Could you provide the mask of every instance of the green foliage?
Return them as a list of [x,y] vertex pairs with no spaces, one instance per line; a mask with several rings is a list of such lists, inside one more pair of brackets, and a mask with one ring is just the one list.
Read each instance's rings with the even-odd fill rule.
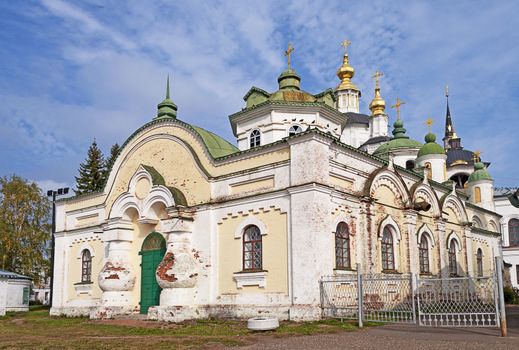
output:
[[28,181],[13,174],[10,178],[6,177],[0,178],[0,262],[2,269],[12,271],[33,278],[36,283],[45,275],[47,275],[49,266],[48,261],[51,224],[51,207],[48,200],[36,183]]
[[109,175],[115,161],[120,152],[121,149],[118,143],[116,143],[111,147],[110,151],[110,155],[106,162],[106,166],[104,170],[104,182],[105,184],[108,179]]
[[519,304],[519,296],[513,288],[509,286],[505,286],[503,289],[504,299],[506,304]]
[[81,163],[79,169],[79,176],[76,177],[77,189],[74,190],[76,194],[81,194],[93,192],[101,190],[103,187],[105,182],[106,164],[104,157],[95,140],[94,140],[89,149],[87,157],[84,163]]

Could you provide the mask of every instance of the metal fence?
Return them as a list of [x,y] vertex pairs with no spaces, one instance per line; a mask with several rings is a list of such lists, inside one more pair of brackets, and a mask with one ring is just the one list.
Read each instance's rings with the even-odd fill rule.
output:
[[321,278],[320,283],[322,316],[327,317],[358,320],[360,325],[365,321],[387,322],[394,323],[416,323],[422,326],[451,327],[495,327],[500,325],[499,300],[499,291],[496,273],[483,277],[457,277],[447,278],[435,277],[419,278],[411,274],[389,274],[361,275],[359,267],[356,273],[347,275],[327,276]]

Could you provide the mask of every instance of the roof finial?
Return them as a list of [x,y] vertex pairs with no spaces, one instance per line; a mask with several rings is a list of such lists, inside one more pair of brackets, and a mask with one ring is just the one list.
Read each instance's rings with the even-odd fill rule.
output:
[[449,94],[448,85],[446,85],[445,88],[445,95],[447,98],[448,100]]
[[376,86],[375,89],[375,93],[374,97],[369,106],[370,111],[371,109],[372,115],[380,115],[385,114],[385,102],[382,98],[380,94],[380,89],[379,80],[383,75],[383,73],[377,70],[373,76],[371,77],[375,79]]
[[473,159],[474,163],[481,162],[481,154],[482,152],[478,150],[473,153]]
[[400,107],[405,104],[407,103],[403,101],[401,101],[397,96],[395,105],[391,106],[391,108],[395,108],[397,112],[397,119],[400,120]]
[[167,86],[166,95],[166,99],[170,99],[170,89],[169,74],[167,76]]
[[351,41],[350,41],[346,39],[347,40],[344,40],[341,44],[341,45],[344,49],[345,53],[346,56],[347,54],[347,50],[350,45],[351,45]]
[[292,52],[295,50],[291,43],[288,43],[288,45],[287,49],[284,54],[287,56],[288,65],[288,69],[291,69],[291,61],[290,57]]
[[379,82],[380,76],[381,78],[384,74],[381,72],[377,70],[373,76],[371,77],[375,79],[376,87],[374,88],[379,89],[380,89]]
[[431,133],[432,133],[432,129],[433,119],[429,117],[426,121],[426,125],[428,126],[428,132]]

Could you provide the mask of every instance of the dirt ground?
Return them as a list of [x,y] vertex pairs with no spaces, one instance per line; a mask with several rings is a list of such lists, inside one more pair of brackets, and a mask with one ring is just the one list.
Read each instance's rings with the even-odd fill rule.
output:
[[[495,328],[443,328],[421,327],[410,325],[389,325],[378,327],[368,328],[354,332],[344,332],[329,334],[319,334],[306,336],[286,337],[282,338],[276,337],[263,337],[260,342],[240,348],[241,349],[324,349],[328,350],[341,349],[362,349],[419,350],[432,349],[439,350],[446,349],[453,350],[470,349],[499,350],[504,349],[519,350],[519,306],[507,307],[508,335],[505,339],[500,336],[500,330]],[[226,347],[215,346],[210,349],[222,349]]]

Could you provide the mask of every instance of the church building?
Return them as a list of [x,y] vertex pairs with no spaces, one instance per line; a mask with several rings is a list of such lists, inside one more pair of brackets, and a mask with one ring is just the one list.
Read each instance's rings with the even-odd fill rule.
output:
[[453,128],[449,108],[446,113],[450,128],[442,146],[436,142],[436,136],[428,132],[423,143],[407,137],[399,99],[395,105],[397,115],[390,135],[388,131],[389,118],[379,84],[381,73],[376,72],[373,97],[367,115],[360,112],[361,90],[353,83],[354,71],[346,52],[337,73],[340,82],[336,88],[314,93],[303,90],[300,77],[290,65],[292,48],[288,46],[288,68],[278,76],[278,91],[270,92],[254,86],[244,96],[244,108],[228,117],[236,140],[232,144],[209,131],[182,121],[182,114],[170,97],[169,80],[165,99],[158,105],[157,115],[131,135],[123,145],[102,191],[59,200],[56,205],[55,262],[51,314],[103,318],[134,313],[146,314],[148,319],[172,321],[211,317],[249,317],[267,315],[293,320],[315,320],[321,317],[319,281],[322,276],[356,274],[356,269],[375,274],[414,274],[426,276],[481,276],[494,268],[494,257],[500,254],[500,216],[494,212],[493,181],[478,154],[463,150]]

